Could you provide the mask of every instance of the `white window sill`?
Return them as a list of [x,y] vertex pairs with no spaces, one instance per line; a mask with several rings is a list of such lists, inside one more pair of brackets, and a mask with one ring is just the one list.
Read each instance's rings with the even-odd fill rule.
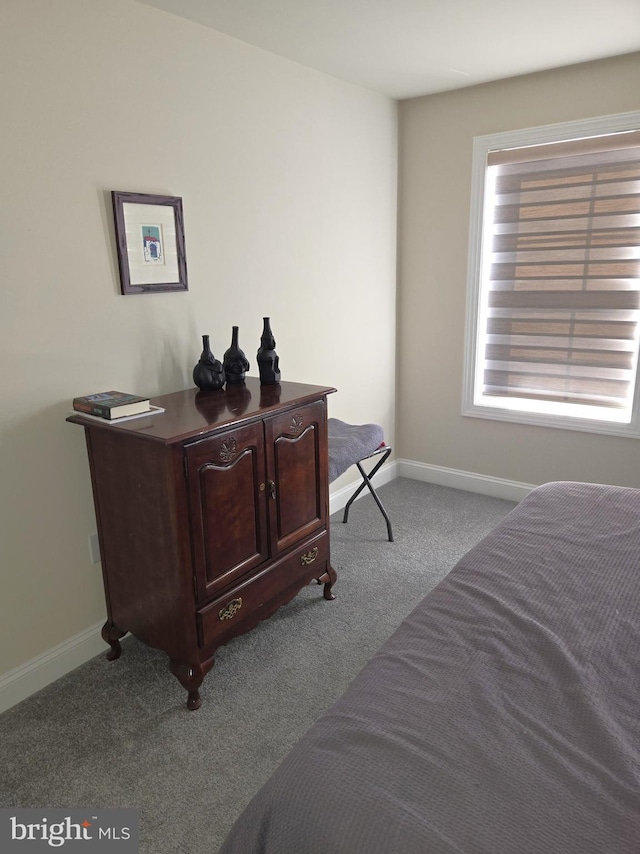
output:
[[637,422],[625,423],[618,423],[593,419],[535,413],[523,411],[516,411],[501,407],[472,404],[463,407],[462,416],[502,421],[514,423],[601,434],[629,438],[640,438],[640,426]]

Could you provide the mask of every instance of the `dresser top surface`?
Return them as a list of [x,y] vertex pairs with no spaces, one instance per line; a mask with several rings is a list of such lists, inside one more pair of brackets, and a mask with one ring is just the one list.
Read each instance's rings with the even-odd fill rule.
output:
[[320,399],[337,390],[329,387],[290,382],[284,382],[272,385],[261,385],[258,377],[247,377],[245,383],[229,385],[223,390],[204,392],[194,388],[163,395],[151,399],[151,403],[166,410],[161,413],[116,423],[85,418],[79,413],[70,416],[67,421],[87,427],[112,430],[135,435],[166,444],[171,444],[194,438],[226,425],[238,424],[266,416],[276,411]]

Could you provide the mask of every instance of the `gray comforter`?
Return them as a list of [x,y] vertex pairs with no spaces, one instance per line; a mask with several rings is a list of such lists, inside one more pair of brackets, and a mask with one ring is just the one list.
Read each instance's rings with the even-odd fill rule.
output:
[[471,550],[411,614],[336,703],[299,742],[237,821],[219,854],[638,854],[640,850],[640,490],[575,483],[550,483],[533,491],[487,538]]

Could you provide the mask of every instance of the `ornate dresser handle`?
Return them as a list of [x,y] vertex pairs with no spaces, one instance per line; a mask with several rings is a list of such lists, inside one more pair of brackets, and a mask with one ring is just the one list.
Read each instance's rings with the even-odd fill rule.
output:
[[228,620],[234,617],[237,612],[239,611],[243,603],[242,597],[239,597],[232,600],[223,608],[219,612],[219,620]]
[[318,547],[314,547],[313,549],[306,553],[301,555],[301,565],[308,565],[312,563],[316,560],[319,551]]

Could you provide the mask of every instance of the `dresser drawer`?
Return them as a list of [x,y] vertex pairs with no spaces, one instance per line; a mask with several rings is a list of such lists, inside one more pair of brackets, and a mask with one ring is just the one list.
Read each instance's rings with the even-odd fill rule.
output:
[[293,553],[220,596],[196,613],[199,645],[203,647],[220,644],[230,637],[249,630],[261,620],[273,613],[275,609],[293,597],[305,579],[310,581],[321,576],[327,571],[328,557],[328,532],[324,532],[308,540]]

